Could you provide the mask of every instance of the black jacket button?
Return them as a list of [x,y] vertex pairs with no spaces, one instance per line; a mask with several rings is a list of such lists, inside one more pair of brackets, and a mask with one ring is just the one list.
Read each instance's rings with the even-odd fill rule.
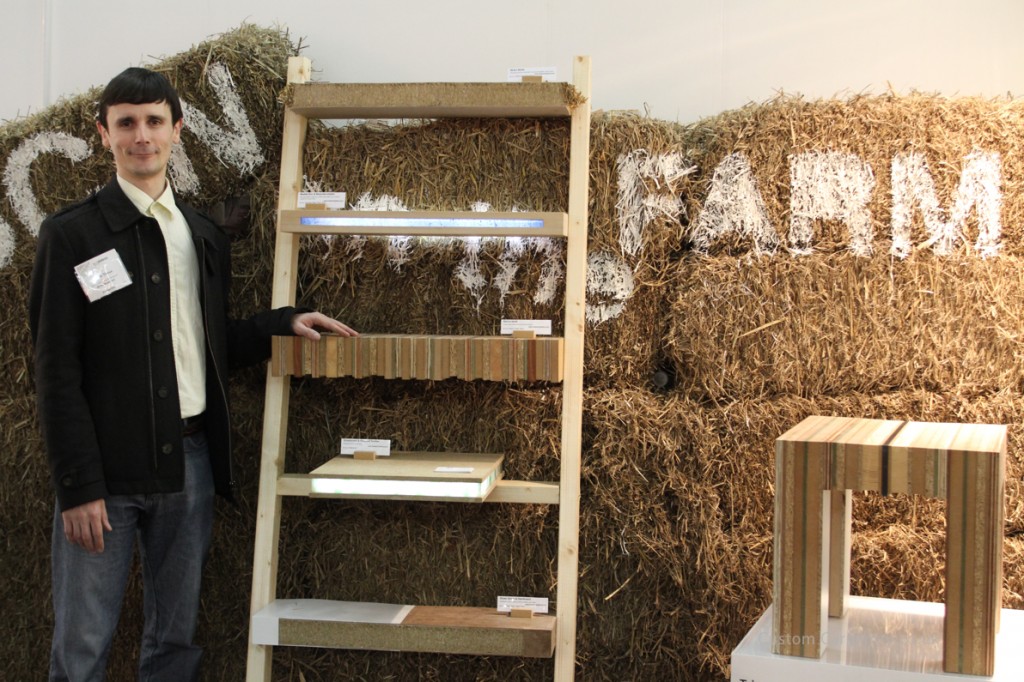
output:
[[173,447],[170,443],[166,443],[161,447],[161,452],[164,454],[171,454],[173,451]]
[[153,284],[159,284],[162,280],[160,275],[156,273],[152,274],[150,279]]
[[158,342],[163,340],[163,333],[161,330],[157,330],[153,332],[152,337],[155,341],[159,341]]
[[157,390],[157,394],[159,398],[167,398],[169,394],[169,390],[165,387],[161,387]]
[[72,487],[74,482],[72,476],[66,475],[61,479],[61,483],[63,487],[68,488]]

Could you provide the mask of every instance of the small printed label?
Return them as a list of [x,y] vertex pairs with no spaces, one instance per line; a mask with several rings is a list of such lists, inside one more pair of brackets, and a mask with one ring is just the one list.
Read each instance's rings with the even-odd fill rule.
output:
[[497,612],[510,612],[513,608],[518,609],[530,609],[536,614],[548,614],[549,602],[548,598],[515,596],[498,596],[497,601]]
[[390,456],[391,441],[386,439],[356,439],[345,438],[341,439],[340,455],[354,455],[357,451],[362,452],[372,452],[378,457],[385,457]]
[[508,69],[507,78],[507,82],[524,82],[524,77],[528,81],[539,77],[542,81],[549,82],[555,81],[557,76],[556,67],[513,67]]
[[111,249],[74,267],[75,275],[83,291],[90,302],[95,302],[112,293],[129,286],[132,281],[119,255],[116,250]]
[[463,473],[468,474],[474,471],[474,467],[465,467],[443,466],[439,466],[434,469],[435,472],[442,473]]
[[533,331],[539,336],[550,336],[552,332],[552,325],[551,320],[526,320],[504,319],[501,322],[501,335],[510,335],[517,331]]
[[297,205],[299,209],[305,208],[311,204],[322,204],[327,210],[343,210],[346,206],[346,192],[300,192],[298,196]]

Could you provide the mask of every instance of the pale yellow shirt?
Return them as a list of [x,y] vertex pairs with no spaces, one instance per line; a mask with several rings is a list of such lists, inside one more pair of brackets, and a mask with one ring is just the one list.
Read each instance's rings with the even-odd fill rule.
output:
[[196,252],[186,220],[176,205],[169,183],[159,198],[155,201],[140,189],[118,176],[118,181],[123,191],[141,213],[156,219],[164,238],[168,257],[171,316],[171,335],[178,385],[178,391],[182,418],[202,414],[206,407],[205,380],[205,348],[200,299],[199,267]]

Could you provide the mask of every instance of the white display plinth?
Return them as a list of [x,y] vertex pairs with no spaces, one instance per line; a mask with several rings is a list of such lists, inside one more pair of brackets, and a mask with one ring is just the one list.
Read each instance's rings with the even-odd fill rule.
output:
[[731,682],[793,682],[801,679],[819,682],[929,682],[944,680],[989,680],[999,682],[1021,682],[1024,674],[1024,611],[1002,609],[1000,627],[996,640],[995,675],[989,677],[944,673],[942,660],[944,604],[851,596],[846,617],[830,618],[825,653],[819,660],[772,654],[772,606],[765,612],[732,653],[731,662]]

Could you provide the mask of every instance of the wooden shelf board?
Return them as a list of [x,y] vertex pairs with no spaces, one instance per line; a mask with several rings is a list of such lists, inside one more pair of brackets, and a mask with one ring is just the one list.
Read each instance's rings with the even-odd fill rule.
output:
[[568,117],[572,114],[568,99],[572,87],[562,83],[306,83],[293,85],[289,110],[310,118],[333,119],[375,118],[384,119],[421,118],[500,117],[505,118],[528,117]]
[[491,503],[555,504],[559,504],[560,498],[559,486],[557,482],[540,482],[502,479],[497,482],[494,488],[484,501]]
[[350,649],[403,651],[477,655],[498,655],[542,658],[552,656],[554,649],[556,617],[552,615],[536,615],[532,618],[513,618],[492,608],[480,607],[414,606],[333,601],[314,599],[310,600],[276,600],[253,616],[252,637],[254,643],[261,645],[309,646]]
[[278,230],[286,233],[378,236],[463,237],[540,237],[563,238],[567,236],[568,215],[560,212],[483,212],[461,211],[364,211],[309,209],[284,209],[280,211]]

